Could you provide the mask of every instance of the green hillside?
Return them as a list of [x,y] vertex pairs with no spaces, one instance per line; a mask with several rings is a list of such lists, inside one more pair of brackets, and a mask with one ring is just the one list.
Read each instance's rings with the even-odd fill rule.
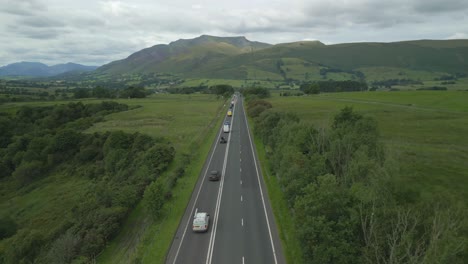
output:
[[405,80],[403,89],[413,89],[437,86],[443,86],[449,89],[464,89],[468,72],[468,40],[421,40],[387,43],[353,43],[326,45],[318,41],[303,41],[273,45],[250,41],[243,37],[217,37],[204,35],[197,38],[177,40],[167,45],[158,45],[136,52],[125,59],[109,63],[96,70],[94,76],[109,76],[127,74],[171,74],[187,80],[208,79],[247,80],[259,82],[268,82],[270,87],[291,86],[293,82],[330,80],[364,80],[371,86],[376,82],[397,80],[397,85],[401,85],[398,80]]
[[210,61],[247,52],[259,50],[271,46],[268,44],[257,42],[252,42],[242,37],[218,37],[203,35],[197,38],[185,40],[184,39],[178,40],[167,45],[156,45],[137,52],[122,60],[112,62],[98,69],[97,73],[117,74],[128,73],[164,72],[173,73],[185,73],[190,71],[195,68],[200,67]]
[[[327,68],[334,68],[346,71],[359,70],[360,68],[387,67],[398,68],[402,70],[451,73],[468,73],[468,40],[446,41],[422,41],[387,43],[358,43],[331,45],[322,45],[315,43],[294,43],[287,45],[281,44],[249,54],[242,54],[211,62],[192,74],[202,75],[208,77],[218,77],[227,68],[236,68],[247,65],[258,65],[258,61],[268,60],[273,62],[290,58],[296,58],[303,61],[303,66],[287,72],[286,76],[295,79],[304,74],[308,72],[313,75],[318,73],[317,68],[310,68],[310,65],[321,65]],[[259,71],[271,68],[274,62],[266,67],[257,67]],[[268,71],[275,73],[277,69]]]

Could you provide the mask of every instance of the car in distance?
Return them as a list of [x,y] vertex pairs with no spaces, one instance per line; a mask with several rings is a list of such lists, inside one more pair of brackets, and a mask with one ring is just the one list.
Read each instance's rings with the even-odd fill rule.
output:
[[232,115],[232,110],[230,110],[227,112],[227,116],[231,117]]
[[193,221],[193,225],[192,230],[195,232],[205,232],[208,230],[209,224],[209,219],[210,215],[205,212],[196,212]]
[[220,143],[222,144],[227,143],[227,142],[226,138],[222,136],[221,138],[220,136]]
[[220,178],[220,173],[218,171],[214,170],[210,172],[209,179],[211,181],[218,181]]

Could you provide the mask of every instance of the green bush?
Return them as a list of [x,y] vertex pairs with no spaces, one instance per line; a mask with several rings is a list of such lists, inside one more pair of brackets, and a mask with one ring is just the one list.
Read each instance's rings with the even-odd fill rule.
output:
[[29,162],[22,162],[15,170],[12,175],[17,181],[20,187],[24,186],[41,177],[44,170],[44,166],[42,162],[38,161],[33,161]]
[[14,220],[7,216],[3,216],[5,217],[0,218],[0,240],[13,236],[16,232],[18,227]]
[[9,247],[6,249],[4,257],[4,262],[8,264],[11,263],[34,263],[34,260],[40,252],[44,242],[43,236],[40,232],[36,230],[22,229],[14,236],[13,236],[9,242]]
[[164,184],[160,178],[159,179],[150,184],[145,191],[144,196],[144,202],[148,211],[153,217],[157,219],[161,216],[165,198],[166,188]]

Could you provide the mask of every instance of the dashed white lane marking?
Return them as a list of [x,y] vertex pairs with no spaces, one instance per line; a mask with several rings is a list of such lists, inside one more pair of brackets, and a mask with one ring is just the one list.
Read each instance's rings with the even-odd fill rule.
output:
[[241,224],[243,227],[244,224],[243,217],[241,220]]
[[274,264],[278,264],[278,262],[275,249],[274,241],[273,241],[271,229],[268,214],[266,209],[265,200],[263,193],[262,186],[260,179],[260,175],[259,170],[257,163],[257,161],[255,155],[255,151],[253,146],[253,142],[252,138],[250,134],[250,131],[245,112],[244,113],[244,119],[246,126],[250,144],[251,150],[251,152],[253,156],[254,163],[256,171],[257,179],[260,191],[260,195],[262,202],[265,216],[267,224],[271,245],[273,253],[274,260]]
[[240,180],[240,184],[242,185],[242,180]]
[[240,168],[240,172],[242,172],[242,168]]
[[243,199],[243,196],[241,194],[241,199],[240,199],[242,203]]
[[243,255],[242,260],[242,264],[245,264],[245,260]]

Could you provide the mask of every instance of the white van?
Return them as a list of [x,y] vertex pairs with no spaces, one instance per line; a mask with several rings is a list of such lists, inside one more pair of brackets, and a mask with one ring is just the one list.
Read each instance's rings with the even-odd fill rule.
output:
[[196,212],[193,222],[193,226],[192,228],[194,232],[205,232],[208,230],[209,222],[209,217],[210,215],[205,212]]
[[224,124],[223,127],[223,132],[225,133],[229,133],[230,131],[230,125],[228,124]]

